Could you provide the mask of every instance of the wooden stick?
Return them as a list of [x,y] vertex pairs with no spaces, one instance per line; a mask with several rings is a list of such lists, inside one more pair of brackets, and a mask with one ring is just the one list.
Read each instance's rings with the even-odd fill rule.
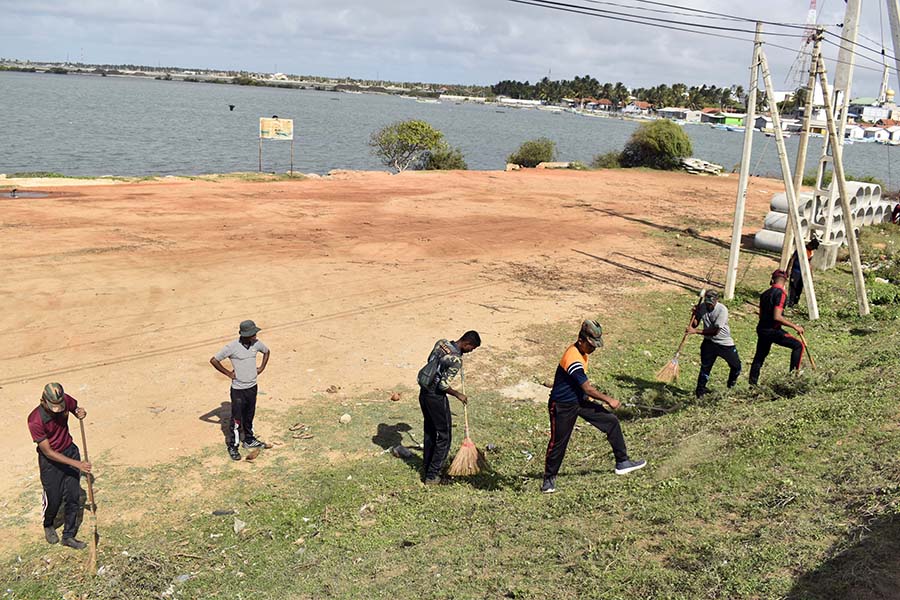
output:
[[815,370],[817,369],[815,362],[809,350],[807,342],[803,334],[798,334],[802,343],[804,347],[805,353],[812,369]]
[[[94,499],[93,488],[92,484],[93,480],[93,476],[90,472],[86,474],[88,500],[91,516],[91,535],[89,545],[88,571],[90,576],[94,576],[97,571],[97,551],[98,537],[96,517],[96,507]],[[83,419],[79,419],[83,452],[85,462],[89,462],[89,457],[84,424]]]

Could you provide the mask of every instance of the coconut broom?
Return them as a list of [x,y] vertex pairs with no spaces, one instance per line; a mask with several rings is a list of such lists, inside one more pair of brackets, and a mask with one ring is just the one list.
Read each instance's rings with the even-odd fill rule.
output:
[[[90,524],[91,530],[89,544],[89,555],[87,563],[88,572],[91,577],[97,574],[97,549],[99,538],[97,529],[96,508],[93,491],[93,474],[87,472],[86,476],[88,500],[90,511]],[[82,448],[84,452],[84,460],[89,462],[89,458],[83,419],[79,419],[82,443]]]
[[[476,446],[469,436],[469,426],[467,408],[466,402],[464,409],[465,435],[461,446],[453,460],[448,470],[448,475],[454,477],[476,475],[483,469],[488,468],[484,455]],[[464,371],[461,370],[461,377],[462,391],[465,396],[465,384]]]
[[[672,359],[661,369],[656,373],[656,380],[664,383],[671,383],[677,380],[679,373],[679,357],[688,337],[688,333],[686,331]],[[688,326],[692,326],[696,310],[703,301],[706,292],[705,288],[700,291],[698,303],[694,308],[691,314],[691,318]]]

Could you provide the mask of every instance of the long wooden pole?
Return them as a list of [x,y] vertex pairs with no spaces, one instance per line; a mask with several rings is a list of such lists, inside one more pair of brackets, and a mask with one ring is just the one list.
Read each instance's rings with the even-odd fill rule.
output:
[[[94,576],[97,572],[97,553],[98,537],[96,515],[96,505],[94,500],[93,485],[93,475],[87,472],[86,476],[88,500],[91,517],[91,527],[89,547],[88,569],[89,575]],[[84,424],[83,419],[79,419],[83,453],[85,462],[89,462],[89,457]]]
[[258,172],[262,173],[262,137],[260,137],[259,140],[258,160],[259,160],[258,168]]
[[[834,142],[832,146],[834,157],[834,178],[833,185],[837,185],[842,210],[846,241],[849,247],[852,270],[857,299],[858,308],[860,316],[868,315],[870,311],[868,303],[858,244],[854,231],[853,215],[850,206],[842,160],[842,152],[843,146],[837,136],[835,120],[831,102],[829,86],[823,58],[819,55],[817,65],[817,70],[823,93],[826,116],[826,121],[829,135]],[[801,253],[804,257],[806,252]],[[806,277],[804,273],[804,282]]]
[[759,73],[759,59],[762,42],[762,24],[758,22],[756,26],[756,32],[751,62],[751,69],[747,113],[745,120],[745,132],[735,209],[731,242],[724,294],[726,301],[734,298],[739,262],[741,240],[752,149],[752,141],[756,108]]
[[801,228],[797,200],[794,187],[778,110],[775,100],[775,92],[765,52],[761,48],[760,53],[760,59],[762,74],[770,106],[778,153],[781,165],[782,173],[789,212],[789,219],[794,238],[801,270],[807,302],[809,318],[813,320],[819,319],[819,314],[814,286]]
[[[803,120],[797,156],[794,171],[794,183],[795,197],[800,198],[803,178],[806,164],[812,111],[815,92],[817,62],[821,41],[816,38],[809,70]],[[793,229],[790,223],[792,216],[788,214],[788,225],[785,229],[784,239],[780,263],[780,268],[786,269],[792,253],[793,239]]]

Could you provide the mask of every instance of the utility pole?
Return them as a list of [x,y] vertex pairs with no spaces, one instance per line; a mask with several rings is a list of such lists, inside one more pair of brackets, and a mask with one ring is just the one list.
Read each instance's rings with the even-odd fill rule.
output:
[[[900,0],[887,0],[887,7],[889,15],[889,19],[895,59],[896,67],[900,73],[900,55],[897,54],[900,49]],[[851,2],[848,5],[848,9]]]
[[[834,176],[832,184],[838,191],[842,209],[846,240],[850,251],[850,257],[860,316],[867,316],[870,311],[868,303],[858,244],[853,227],[853,215],[850,206],[842,160],[842,145],[838,137],[835,119],[833,115],[826,72],[824,62],[820,54],[818,58],[817,69],[823,92],[827,121],[828,132],[833,141],[834,163]],[[798,253],[805,257],[805,253],[798,249]],[[803,280],[806,281],[806,273]]]
[[750,164],[758,85],[760,56],[762,44],[762,24],[757,22],[756,31],[750,69],[750,84],[748,88],[748,103],[745,121],[745,132],[738,186],[728,266],[726,274],[726,283],[724,298],[729,301],[734,298],[739,262],[740,250]]
[[819,318],[818,306],[808,258],[805,249],[805,244],[800,226],[800,220],[797,199],[789,165],[780,117],[775,100],[775,92],[765,52],[760,49],[760,59],[762,75],[766,89],[781,168],[788,208],[788,223],[793,233],[796,248],[802,277],[805,284],[804,290],[807,300],[809,319],[814,320]]

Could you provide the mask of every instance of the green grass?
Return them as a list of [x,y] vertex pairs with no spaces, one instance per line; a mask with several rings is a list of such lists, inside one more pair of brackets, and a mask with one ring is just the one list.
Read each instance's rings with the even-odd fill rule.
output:
[[[509,383],[547,377],[572,334],[567,325],[528,328],[539,370],[518,368],[513,351],[498,352],[489,362],[472,354],[469,377],[474,437],[480,446],[494,444],[490,473],[433,489],[418,484],[418,453],[407,463],[382,452],[382,447],[421,438],[421,417],[411,388],[400,403],[389,403],[382,394],[350,399],[319,398],[291,414],[268,417],[286,427],[299,420],[312,424],[313,440],[293,440],[263,456],[252,472],[232,468],[219,449],[175,464],[108,475],[103,487],[111,491],[131,487],[136,502],[151,508],[141,525],[104,524],[101,559],[106,574],[87,580],[81,576],[81,556],[35,543],[4,566],[8,598],[52,598],[70,592],[100,599],[155,599],[171,588],[170,598],[667,598],[889,598],[895,591],[900,565],[900,444],[897,398],[900,381],[900,304],[874,305],[871,317],[856,317],[848,265],[842,264],[817,279],[822,319],[810,325],[808,338],[820,369],[789,377],[786,350],[775,348],[766,363],[759,388],[748,388],[745,374],[735,390],[724,391],[726,368],[720,361],[713,370],[712,393],[699,402],[690,394],[697,374],[698,339],[693,339],[685,352],[680,384],[666,387],[653,381],[654,372],[671,357],[693,299],[690,293],[646,294],[633,300],[634,313],[606,319],[607,347],[593,356],[589,375],[613,396],[675,409],[662,417],[645,410],[621,412],[630,452],[651,462],[646,469],[623,478],[612,475],[612,454],[604,438],[583,422],[574,435],[553,497],[537,493],[549,428],[544,403],[507,400],[496,391]],[[747,272],[739,298],[731,304],[732,327],[746,371],[753,354],[755,309],[742,301],[767,285],[766,268]],[[900,239],[895,229],[864,230],[865,263],[871,262]],[[175,504],[166,500],[178,492],[187,473],[199,492]],[[236,509],[248,528],[239,535],[233,532],[234,515],[212,516],[214,509]],[[221,468],[206,470],[200,460],[221,459]],[[350,426],[337,424],[342,412],[354,415]],[[791,316],[805,322],[802,308]]]

